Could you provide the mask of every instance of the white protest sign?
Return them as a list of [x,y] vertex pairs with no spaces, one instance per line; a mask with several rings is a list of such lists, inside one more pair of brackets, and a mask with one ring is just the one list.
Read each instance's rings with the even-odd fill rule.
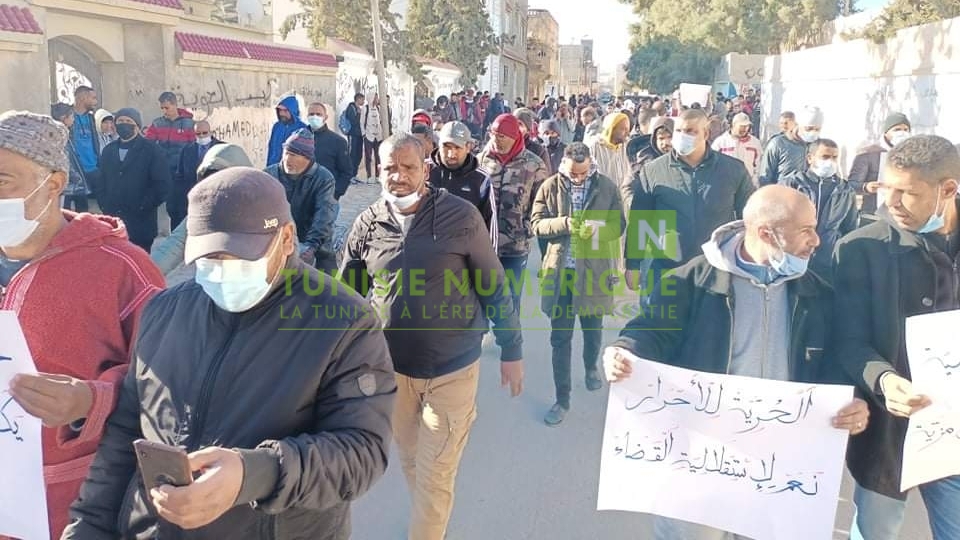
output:
[[25,412],[9,395],[9,381],[18,373],[37,373],[18,319],[13,311],[0,311],[0,456],[4,457],[0,463],[0,474],[4,480],[0,485],[0,535],[7,535],[24,540],[49,540],[49,533],[42,459],[41,421]]
[[906,344],[914,393],[928,395],[932,402],[930,406],[911,415],[905,440],[901,480],[901,490],[905,491],[917,485],[954,475],[960,474],[960,388],[960,348],[953,333],[960,323],[960,310],[908,317],[905,322]]
[[598,510],[620,510],[650,513],[706,525],[761,540],[806,540],[832,537],[844,463],[848,432],[832,428],[830,419],[853,399],[853,387],[805,384],[705,373],[672,367],[630,356],[634,363],[631,378],[611,385],[602,449]]
[[685,106],[691,106],[695,103],[699,103],[705,109],[710,102],[710,97],[712,89],[711,85],[703,85],[687,83],[681,83],[679,86],[679,93],[680,103]]

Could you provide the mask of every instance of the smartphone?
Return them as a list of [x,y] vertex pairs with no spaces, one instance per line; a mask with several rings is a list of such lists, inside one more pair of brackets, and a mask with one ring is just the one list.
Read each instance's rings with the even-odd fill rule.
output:
[[139,439],[133,443],[137,457],[140,472],[147,491],[165,484],[175,486],[184,486],[192,484],[193,478],[187,454],[183,449],[160,443]]

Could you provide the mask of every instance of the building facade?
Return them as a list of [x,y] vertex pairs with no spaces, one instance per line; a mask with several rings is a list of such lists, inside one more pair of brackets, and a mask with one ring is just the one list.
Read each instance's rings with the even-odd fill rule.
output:
[[560,95],[580,94],[595,94],[599,91],[598,71],[593,61],[593,39],[583,39],[577,44],[561,44],[559,52],[560,75],[559,79]]
[[129,105],[140,110],[146,124],[159,115],[158,95],[165,90],[175,92],[182,107],[190,110],[196,120],[209,120],[218,138],[243,146],[255,163],[264,163],[271,126],[276,120],[274,104],[285,95],[296,94],[302,102],[333,97],[335,93],[338,61],[332,53],[273,44],[271,13],[261,0],[52,0],[3,0],[0,11],[0,78],[8,82],[0,87],[0,110],[23,109],[48,113],[52,102],[73,103],[73,90],[83,84],[96,89],[102,107],[112,111]]
[[495,35],[499,36],[501,41],[500,50],[485,61],[486,73],[477,80],[477,89],[504,93],[509,102],[518,97],[523,98],[527,91],[528,68],[527,63],[527,0],[488,0],[485,4],[489,12],[490,22]]
[[559,59],[559,24],[548,10],[540,9],[529,9],[528,14],[527,44],[528,82],[527,99],[549,95],[557,96],[558,86],[557,81],[560,74]]

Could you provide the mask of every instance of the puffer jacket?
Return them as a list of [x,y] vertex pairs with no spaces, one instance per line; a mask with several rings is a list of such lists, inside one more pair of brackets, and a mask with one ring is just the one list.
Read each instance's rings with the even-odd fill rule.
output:
[[156,141],[163,150],[172,175],[176,172],[182,151],[187,145],[196,141],[193,116],[191,112],[185,109],[178,109],[178,117],[172,120],[162,117],[156,118],[143,134],[146,139]]
[[333,230],[338,211],[334,196],[335,188],[335,180],[331,172],[315,163],[295,180],[282,171],[282,165],[278,164],[268,167],[265,172],[278,180],[283,185],[296,224],[298,239],[301,244],[315,249],[317,254],[329,257],[333,256]]
[[[350,502],[365,493],[386,469],[391,434],[390,417],[396,386],[384,336],[367,303],[348,287],[333,287],[332,279],[298,261],[289,263],[291,295],[280,284],[259,305],[241,314],[220,310],[193,280],[160,293],[144,309],[130,368],[121,388],[118,404],[70,515],[72,521],[61,538],[68,540],[163,539],[221,540],[231,538],[346,540],[350,537]],[[149,505],[132,444],[138,438],[184,448],[191,452],[211,445],[238,449],[244,462],[242,487],[233,508],[208,525],[187,532],[158,517]],[[309,330],[283,332],[281,328],[304,328]]]
[[533,236],[530,220],[533,201],[536,194],[535,190],[548,176],[547,165],[537,156],[528,150],[524,150],[504,166],[490,152],[484,151],[479,157],[481,167],[488,172],[492,181],[493,194],[497,202],[497,210],[499,237],[497,252],[501,256],[527,256],[530,251],[529,239]]

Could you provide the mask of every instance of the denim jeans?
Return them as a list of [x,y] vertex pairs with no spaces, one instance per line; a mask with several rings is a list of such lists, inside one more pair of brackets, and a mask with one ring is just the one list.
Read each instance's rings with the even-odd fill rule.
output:
[[504,269],[506,276],[506,288],[512,289],[514,284],[516,284],[515,290],[509,290],[514,306],[514,311],[519,313],[521,304],[521,298],[523,286],[525,279],[524,273],[527,266],[528,255],[522,256],[501,256],[499,259]]
[[659,516],[654,516],[654,540],[750,540],[745,537],[710,527],[680,520]]
[[[850,536],[851,540],[899,540],[906,507],[906,502],[870,491],[857,485],[853,496],[856,510]],[[960,476],[953,476],[919,486],[919,490],[926,507],[934,540],[954,540],[960,538]]]

